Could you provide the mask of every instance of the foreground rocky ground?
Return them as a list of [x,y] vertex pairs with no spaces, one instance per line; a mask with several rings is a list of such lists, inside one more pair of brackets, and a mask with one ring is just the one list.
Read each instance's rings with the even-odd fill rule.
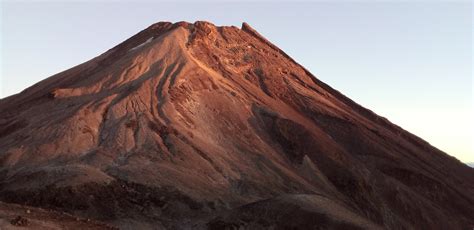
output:
[[4,230],[27,229],[47,230],[56,229],[79,229],[107,230],[119,229],[106,224],[98,222],[94,220],[76,217],[66,213],[27,206],[0,202],[0,229]]

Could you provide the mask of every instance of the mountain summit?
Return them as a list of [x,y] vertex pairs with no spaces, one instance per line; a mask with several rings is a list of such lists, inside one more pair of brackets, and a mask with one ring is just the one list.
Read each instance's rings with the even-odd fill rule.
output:
[[48,78],[13,96],[0,100],[0,201],[66,212],[81,218],[88,218],[126,229],[237,229],[241,227],[249,229],[471,229],[474,225],[474,170],[392,123],[359,105],[319,80],[282,51],[245,23],[240,27],[218,27],[208,22],[161,22],[154,24],[96,58]]

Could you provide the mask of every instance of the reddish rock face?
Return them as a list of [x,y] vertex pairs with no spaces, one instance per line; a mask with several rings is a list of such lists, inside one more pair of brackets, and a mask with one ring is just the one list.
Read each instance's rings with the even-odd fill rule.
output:
[[470,229],[474,224],[474,170],[356,103],[322,82],[244,22],[243,27],[217,27],[208,22],[174,23],[161,22],[153,25],[98,57],[40,82],[16,95],[0,100],[0,200],[63,211],[122,227],[197,229],[245,228],[342,229]]

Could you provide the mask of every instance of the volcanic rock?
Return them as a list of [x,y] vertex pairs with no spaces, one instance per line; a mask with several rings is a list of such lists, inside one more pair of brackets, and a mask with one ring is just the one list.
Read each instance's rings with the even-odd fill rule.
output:
[[0,100],[0,200],[71,213],[81,218],[101,221],[125,229],[220,229],[225,228],[328,229],[471,229],[474,225],[474,170],[419,138],[356,103],[321,81],[244,22],[242,28],[214,25],[208,22],[156,23],[98,57],[41,81],[18,94]]

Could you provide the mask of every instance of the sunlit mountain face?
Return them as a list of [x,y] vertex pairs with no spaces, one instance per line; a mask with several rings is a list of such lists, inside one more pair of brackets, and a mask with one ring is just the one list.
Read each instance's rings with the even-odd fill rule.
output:
[[474,170],[382,117],[363,107],[321,81],[244,22],[241,28],[233,26],[216,26],[208,22],[199,21],[194,23],[181,22],[177,23],[161,22],[154,24],[96,58],[50,77],[13,96],[0,100],[0,201],[0,209],[41,210],[42,215],[33,215],[36,211],[25,212],[22,216],[29,220],[31,228],[43,227],[56,218],[58,211],[69,213],[71,218],[67,226],[74,228],[177,229],[421,229],[470,229],[474,224]]

